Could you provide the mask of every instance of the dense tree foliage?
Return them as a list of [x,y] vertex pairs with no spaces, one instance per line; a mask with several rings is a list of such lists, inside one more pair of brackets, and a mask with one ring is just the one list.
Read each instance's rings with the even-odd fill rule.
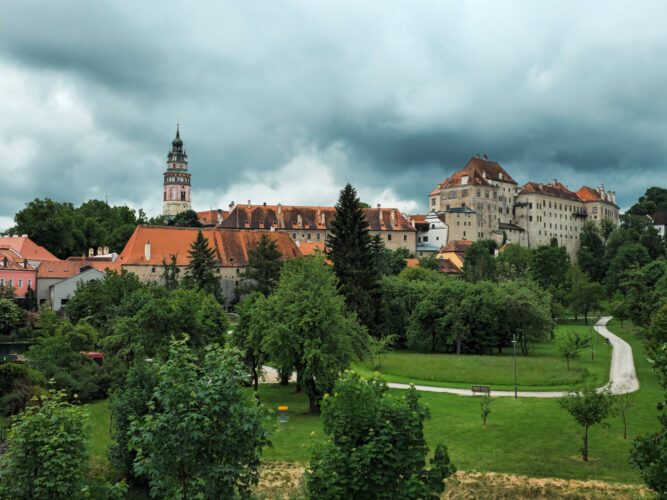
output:
[[194,210],[188,210],[181,212],[169,219],[167,225],[171,226],[180,227],[202,227],[202,225],[197,214]]
[[123,384],[110,399],[110,408],[112,416],[111,443],[109,447],[108,457],[111,464],[123,472],[133,484],[145,484],[148,480],[144,477],[137,477],[134,471],[133,466],[136,456],[136,450],[129,446],[131,437],[131,427],[133,422],[140,420],[149,413],[149,402],[157,385],[157,372],[154,365],[147,362],[140,355],[130,368]]
[[498,244],[493,240],[481,240],[472,243],[466,250],[464,263],[462,271],[464,280],[474,283],[484,280],[493,281],[497,280],[497,266],[494,254]]
[[56,330],[42,328],[36,344],[30,347],[26,355],[29,361],[29,366],[41,373],[48,379],[52,379],[57,389],[63,389],[70,399],[74,399],[76,395],[80,401],[85,402],[104,397],[111,381],[109,374],[92,359],[81,353],[91,351],[94,347],[99,334],[88,322],[82,321],[74,325],[68,321],[59,321],[54,324]]
[[262,366],[268,362],[269,358],[264,345],[266,335],[273,321],[271,303],[265,296],[258,292],[254,292],[237,306],[239,319],[229,342],[242,353],[241,359],[246,368],[253,377],[254,389],[257,393]]
[[33,397],[37,397],[42,393],[46,383],[46,379],[38,372],[29,368],[26,364],[9,363],[0,364],[0,414],[5,415],[13,414],[24,409],[26,405]]
[[25,313],[15,304],[13,300],[6,298],[0,298],[0,335],[7,335],[16,330],[21,324]]
[[454,473],[456,469],[451,463],[445,446],[439,444],[428,468],[425,463],[428,450],[423,433],[423,423],[429,416],[429,409],[420,403],[417,391],[412,387],[403,397],[393,397],[382,380],[376,378],[366,381],[353,372],[345,372],[336,383],[333,393],[324,398],[322,408],[324,432],[329,439],[315,450],[307,477],[307,487],[310,498],[329,499],[371,498],[378,499],[438,499],[444,488],[444,479]]
[[242,386],[243,367],[233,353],[214,346],[208,346],[202,359],[188,348],[184,340],[170,343],[169,359],[160,363],[155,370],[156,384],[149,401],[147,414],[132,423],[130,443],[136,454],[134,465],[135,474],[148,477],[151,496],[158,498],[172,497],[189,498],[250,498],[250,487],[257,483],[261,449],[267,442],[267,433],[264,429],[261,411],[252,397]]
[[375,308],[375,296],[377,287],[378,271],[375,266],[376,258],[371,243],[371,238],[368,228],[368,224],[355,189],[348,183],[340,193],[336,206],[335,218],[331,223],[331,231],[327,241],[327,253],[333,264],[334,273],[338,279],[339,288],[349,309],[358,315],[361,322],[372,331],[374,328]]
[[14,422],[9,433],[9,447],[7,453],[0,458],[0,497],[21,500],[56,500],[93,498],[108,499],[120,499],[126,489],[122,483],[114,487],[102,485],[92,489],[86,476],[88,468],[87,419],[82,408],[67,402],[64,393],[52,390],[42,400],[40,405],[33,406],[21,414]]
[[667,189],[655,186],[647,189],[645,195],[641,196],[638,200],[628,211],[628,213],[639,216],[652,215],[659,209],[667,209]]
[[89,248],[108,247],[111,252],[121,252],[138,224],[146,223],[144,212],[140,210],[138,214],[126,206],[110,206],[101,200],[90,200],[77,207],[70,203],[61,203],[45,198],[28,202],[25,208],[16,213],[14,219],[15,225],[6,232],[12,234],[26,234],[37,244],[43,246],[59,258],[65,258],[69,256],[87,254]]
[[347,368],[354,357],[364,355],[368,331],[358,322],[356,315],[347,313],[343,297],[337,293],[335,277],[330,267],[326,265],[322,256],[296,258],[285,263],[281,273],[280,282],[266,304],[271,320],[267,326],[264,347],[270,358],[278,367],[293,367],[297,373],[299,382],[308,396],[311,412],[317,412],[323,395],[331,390],[338,373]]
[[539,246],[533,251],[529,274],[532,279],[539,284],[542,288],[551,290],[556,288],[564,282],[565,276],[570,264],[570,259],[565,247],[557,245],[555,237],[549,245]]
[[600,300],[604,298],[605,294],[605,289],[598,282],[592,282],[586,274],[577,266],[572,266],[566,274],[566,286],[568,290],[565,298],[569,307],[576,314],[583,314],[585,324],[587,324],[588,314],[599,307]]

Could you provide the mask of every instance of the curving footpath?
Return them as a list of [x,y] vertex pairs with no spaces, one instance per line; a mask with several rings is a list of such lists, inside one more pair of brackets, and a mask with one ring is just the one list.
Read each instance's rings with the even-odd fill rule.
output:
[[[612,354],[610,368],[610,382],[597,390],[610,389],[612,394],[620,394],[632,392],[639,390],[639,383],[636,375],[631,345],[608,330],[605,326],[612,317],[608,316],[599,319],[594,326],[595,332],[608,339],[612,347]],[[473,396],[472,392],[467,389],[438,387],[432,386],[414,385],[415,389],[421,391],[457,394],[464,396]],[[518,391],[518,396],[523,397],[556,398],[565,395],[568,391]],[[514,391],[491,391],[491,396],[514,396]],[[398,389],[409,389],[410,385],[397,383],[387,383],[388,387]]]

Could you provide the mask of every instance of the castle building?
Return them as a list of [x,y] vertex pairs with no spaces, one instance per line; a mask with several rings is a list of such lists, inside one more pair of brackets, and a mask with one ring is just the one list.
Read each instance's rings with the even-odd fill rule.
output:
[[[247,204],[230,204],[228,216],[216,227],[222,228],[248,230],[267,230],[288,233],[293,240],[300,243],[325,243],[331,231],[331,222],[335,219],[336,207],[316,207],[279,205],[252,205],[249,199]],[[379,236],[387,249],[395,250],[404,247],[414,254],[416,243],[416,229],[397,208],[382,208],[379,204],[376,208],[363,208],[370,234]]]
[[429,195],[429,209],[438,214],[448,227],[448,241],[494,239],[500,244],[506,241],[532,247],[549,244],[552,238],[556,238],[559,245],[565,246],[571,257],[575,258],[579,243],[579,237],[584,222],[591,221],[598,223],[605,217],[609,217],[615,224],[619,224],[619,208],[615,202],[615,192],[605,190],[603,185],[596,189],[584,186],[574,193],[555,179],[550,183],[529,182],[521,188],[498,163],[476,155],[463,169],[455,173],[437,186]]
[[163,216],[169,219],[180,213],[191,209],[191,175],[188,171],[188,161],[187,154],[183,148],[183,142],[180,136],[179,124],[177,124],[176,138],[172,142],[172,150],[169,152],[167,162],[167,171],[163,173],[164,178],[163,197]]

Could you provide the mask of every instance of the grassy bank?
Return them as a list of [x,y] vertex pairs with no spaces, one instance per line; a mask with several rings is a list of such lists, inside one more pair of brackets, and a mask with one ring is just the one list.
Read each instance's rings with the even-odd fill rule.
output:
[[[504,348],[501,354],[483,355],[428,354],[401,351],[392,352],[382,357],[381,366],[377,367],[374,361],[369,360],[356,365],[354,369],[367,376],[375,370],[379,371],[386,380],[393,382],[410,383],[448,387],[469,388],[471,384],[479,384],[488,385],[497,390],[512,390],[514,381],[514,362],[512,348]],[[517,355],[517,371],[520,390],[566,390],[575,384],[586,383],[602,386],[608,381],[611,347],[604,343],[601,336],[593,334],[594,359],[591,359],[591,349],[582,350],[581,359],[571,362],[569,369],[565,360],[559,353],[558,345],[554,340],[536,344],[527,356]],[[591,326],[579,321],[570,320],[556,328],[555,335],[556,339],[571,332],[575,332],[581,335],[590,335]]]

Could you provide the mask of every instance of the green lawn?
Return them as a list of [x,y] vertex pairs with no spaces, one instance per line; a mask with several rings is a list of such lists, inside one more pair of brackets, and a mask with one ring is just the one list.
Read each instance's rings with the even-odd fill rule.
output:
[[[572,417],[552,399],[521,398],[517,401],[507,397],[493,399],[487,427],[482,427],[479,412],[479,398],[433,393],[422,393],[422,400],[430,406],[432,418],[425,423],[425,434],[431,449],[440,442],[447,445],[453,461],[459,469],[513,473],[537,477],[555,477],[571,479],[597,479],[605,481],[628,483],[642,483],[638,472],[628,465],[627,459],[631,444],[622,439],[622,423],[619,416],[609,419],[610,428],[595,427],[591,429],[589,445],[590,463],[583,463],[580,458],[581,430]],[[264,449],[264,459],[268,461],[292,461],[306,464],[310,456],[310,446],[324,437],[320,418],[307,413],[308,405],[306,395],[294,393],[294,385],[282,386],[271,384],[260,384],[260,398],[266,407],[275,411],[280,404],[289,406],[289,423],[283,424],[275,423],[271,440],[274,446]],[[632,344],[641,389],[634,395],[634,405],[628,414],[629,438],[658,429],[656,404],[661,396],[661,391],[642,351],[641,341],[635,337],[628,322],[623,330],[613,320],[608,327]],[[109,438],[109,415],[106,401],[87,404],[91,418],[92,436],[91,443],[91,464],[96,469],[105,469],[104,475],[112,476],[105,456]],[[405,391],[393,390],[399,397]]]
[[[478,355],[426,354],[403,351],[396,351],[383,356],[379,371],[387,381],[451,387],[469,388],[471,384],[488,385],[497,390],[512,390],[514,381],[514,362],[511,348],[505,348],[500,355]],[[527,357],[517,355],[518,386],[520,390],[565,390],[576,384],[583,382],[601,386],[608,382],[611,347],[603,342],[602,337],[596,334],[593,347],[595,360],[591,361],[591,349],[582,352],[581,359],[570,363],[569,371],[566,362],[559,353],[557,344],[553,341],[537,344]],[[582,321],[571,321],[557,327],[555,334],[556,338],[573,331],[583,335],[588,335],[591,327],[584,325]],[[376,364],[370,360],[356,365],[355,369],[365,375],[370,375]]]

